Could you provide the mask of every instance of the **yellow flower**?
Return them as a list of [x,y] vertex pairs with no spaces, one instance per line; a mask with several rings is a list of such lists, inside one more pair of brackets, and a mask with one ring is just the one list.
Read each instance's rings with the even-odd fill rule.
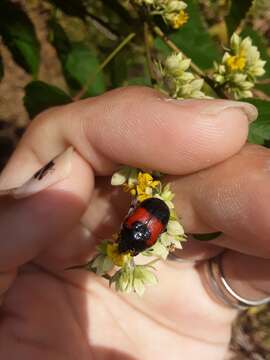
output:
[[157,188],[160,184],[160,181],[154,180],[152,176],[149,173],[145,173],[139,172],[137,180],[138,182],[136,188],[138,201],[142,202],[142,201],[153,196],[153,189]]
[[226,59],[226,64],[231,71],[235,71],[239,70],[241,71],[245,68],[246,64],[246,57],[241,54],[233,56],[229,56],[227,60]]
[[118,251],[118,245],[117,243],[109,244],[111,243],[107,244],[107,255],[115,265],[121,267],[131,259],[131,255],[130,253],[126,253],[120,254]]
[[178,29],[185,24],[188,20],[188,14],[183,10],[179,10],[181,11],[177,14],[172,16],[169,20],[170,24],[174,29]]
[[160,181],[154,180],[151,174],[147,173],[139,172],[136,179],[137,180],[130,183],[125,183],[123,186],[124,191],[129,192],[132,196],[136,196],[139,202],[140,201],[141,202],[148,198],[152,197],[153,195],[153,189],[156,189],[159,185],[160,187]]

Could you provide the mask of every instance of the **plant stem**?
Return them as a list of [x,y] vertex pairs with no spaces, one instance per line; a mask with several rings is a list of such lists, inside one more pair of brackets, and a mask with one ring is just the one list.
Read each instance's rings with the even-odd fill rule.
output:
[[134,38],[135,34],[136,33],[131,33],[118,45],[100,65],[95,73],[90,76],[90,77],[81,90],[73,97],[73,101],[76,101],[80,99],[84,96],[92,82],[100,71],[102,71],[117,54]]
[[151,55],[151,51],[149,41],[150,34],[149,31],[149,26],[147,22],[145,20],[144,25],[144,39],[146,55],[147,63],[150,76],[152,85],[154,85],[157,83],[156,76],[155,72],[153,68],[153,64]]

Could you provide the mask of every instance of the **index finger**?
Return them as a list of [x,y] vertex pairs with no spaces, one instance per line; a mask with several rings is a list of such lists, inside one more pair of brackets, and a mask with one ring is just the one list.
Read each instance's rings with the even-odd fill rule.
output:
[[96,174],[110,174],[117,164],[125,164],[138,167],[155,169],[170,174],[184,174],[197,171],[222,161],[239,151],[246,141],[248,130],[248,120],[254,120],[257,115],[256,108],[249,104],[239,102],[219,100],[200,100],[170,101],[157,92],[148,88],[133,87],[124,89],[117,89],[99,97],[85,100],[65,106],[50,110],[42,114],[32,123],[2,174],[0,180],[0,188],[16,186],[24,181],[41,166],[65,149],[68,145],[72,145],[90,165]]

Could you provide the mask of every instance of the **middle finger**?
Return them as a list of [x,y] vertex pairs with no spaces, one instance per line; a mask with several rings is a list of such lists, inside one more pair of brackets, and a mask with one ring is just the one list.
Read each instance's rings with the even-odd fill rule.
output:
[[269,235],[270,231],[270,223],[269,202],[270,190],[269,186],[270,172],[269,150],[258,145],[246,145],[237,155],[213,167],[196,173],[189,176],[171,179],[175,195],[175,204],[179,214],[181,214],[183,224],[187,232],[192,233],[222,232],[222,234],[206,244],[217,245],[239,251],[244,253],[267,258],[270,257]]

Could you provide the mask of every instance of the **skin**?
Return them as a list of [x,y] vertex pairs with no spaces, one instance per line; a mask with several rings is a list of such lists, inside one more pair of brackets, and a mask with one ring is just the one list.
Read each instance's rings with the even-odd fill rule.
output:
[[[244,296],[262,298],[270,291],[269,272],[270,248],[268,238],[269,230],[269,150],[253,145],[246,145],[248,126],[247,116],[237,107],[231,107],[219,114],[208,111],[209,107],[222,107],[227,102],[215,100],[178,102],[169,101],[150,89],[134,87],[112,91],[100,97],[86,100],[44,112],[32,123],[0,177],[0,189],[21,185],[47,162],[71,144],[75,149],[71,172],[68,177],[36,194],[20,200],[2,196],[0,203],[0,288],[1,302],[0,341],[0,358],[12,360],[44,359],[105,359],[129,360],[142,359],[224,359],[227,353],[231,326],[237,311],[225,306],[208,294],[203,284],[204,260],[226,249],[223,265],[227,278]],[[104,280],[82,270],[64,271],[66,267],[81,264],[91,257],[95,244],[117,230],[128,208],[130,199],[122,191],[109,187],[109,177],[120,164],[156,169],[167,173],[175,194],[175,203],[187,233],[223,231],[223,235],[207,243],[190,239],[178,256],[187,259],[200,259],[200,263],[168,261],[158,265],[159,285],[148,289],[142,300],[135,295],[122,295],[110,289]]]

